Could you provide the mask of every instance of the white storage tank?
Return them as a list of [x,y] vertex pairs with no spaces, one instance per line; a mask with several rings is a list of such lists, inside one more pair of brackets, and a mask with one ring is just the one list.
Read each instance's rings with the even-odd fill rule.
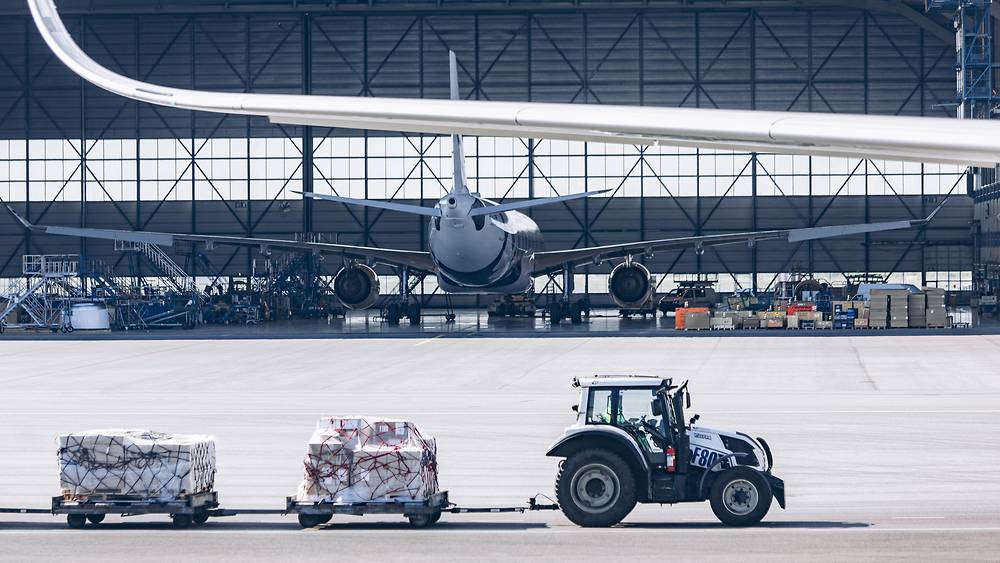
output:
[[74,330],[110,330],[110,316],[107,307],[101,303],[78,303],[72,305],[71,314],[71,325]]

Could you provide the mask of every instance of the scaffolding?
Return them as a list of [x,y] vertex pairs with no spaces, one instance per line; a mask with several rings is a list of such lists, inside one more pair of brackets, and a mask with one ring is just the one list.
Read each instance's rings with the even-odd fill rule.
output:
[[4,296],[6,303],[0,317],[0,329],[12,328],[45,329],[67,332],[72,330],[71,317],[72,300],[82,298],[82,291],[79,284],[80,262],[80,255],[23,255],[22,260],[22,273],[24,277],[15,279]]
[[[957,118],[962,119],[992,119],[1000,110],[1000,99],[995,82],[995,72],[1000,66],[993,59],[993,17],[991,13],[992,0],[927,0],[927,9],[951,14],[956,35],[956,80]],[[974,228],[974,255],[973,278],[974,290],[983,295],[1000,293],[1000,266],[992,261],[984,250],[984,245],[988,248],[996,237],[989,220],[979,209],[976,213],[977,219]],[[1000,191],[997,167],[989,168],[971,168],[967,177],[967,194],[974,199],[977,207],[990,208],[990,203],[996,200]]]

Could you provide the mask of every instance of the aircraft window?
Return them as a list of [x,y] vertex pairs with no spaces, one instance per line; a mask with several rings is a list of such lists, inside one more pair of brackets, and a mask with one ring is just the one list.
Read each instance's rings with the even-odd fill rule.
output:
[[476,230],[480,231],[484,228],[485,224],[485,216],[480,215],[473,217],[474,226]]
[[435,230],[440,231],[441,228],[440,223],[440,217],[433,217],[432,219],[433,227]]

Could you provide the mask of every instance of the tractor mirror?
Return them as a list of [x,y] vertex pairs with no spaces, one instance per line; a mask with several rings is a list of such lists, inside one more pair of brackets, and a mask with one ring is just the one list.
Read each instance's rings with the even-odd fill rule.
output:
[[578,404],[572,406],[571,409],[574,412],[579,412],[579,406]]
[[657,417],[663,415],[662,410],[660,402],[658,399],[654,399],[651,403],[651,411],[652,415]]

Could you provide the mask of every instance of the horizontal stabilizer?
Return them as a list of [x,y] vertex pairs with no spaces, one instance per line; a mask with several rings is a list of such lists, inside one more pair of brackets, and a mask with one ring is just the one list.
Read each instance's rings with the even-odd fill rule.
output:
[[439,217],[441,214],[439,209],[435,208],[410,205],[381,200],[372,200],[351,198],[306,192],[295,192],[309,198],[346,204],[394,211],[432,217]]
[[612,190],[600,190],[602,191],[586,192],[557,197],[534,199],[472,209],[469,215],[472,217],[488,215],[540,206],[566,202],[607,193]]

